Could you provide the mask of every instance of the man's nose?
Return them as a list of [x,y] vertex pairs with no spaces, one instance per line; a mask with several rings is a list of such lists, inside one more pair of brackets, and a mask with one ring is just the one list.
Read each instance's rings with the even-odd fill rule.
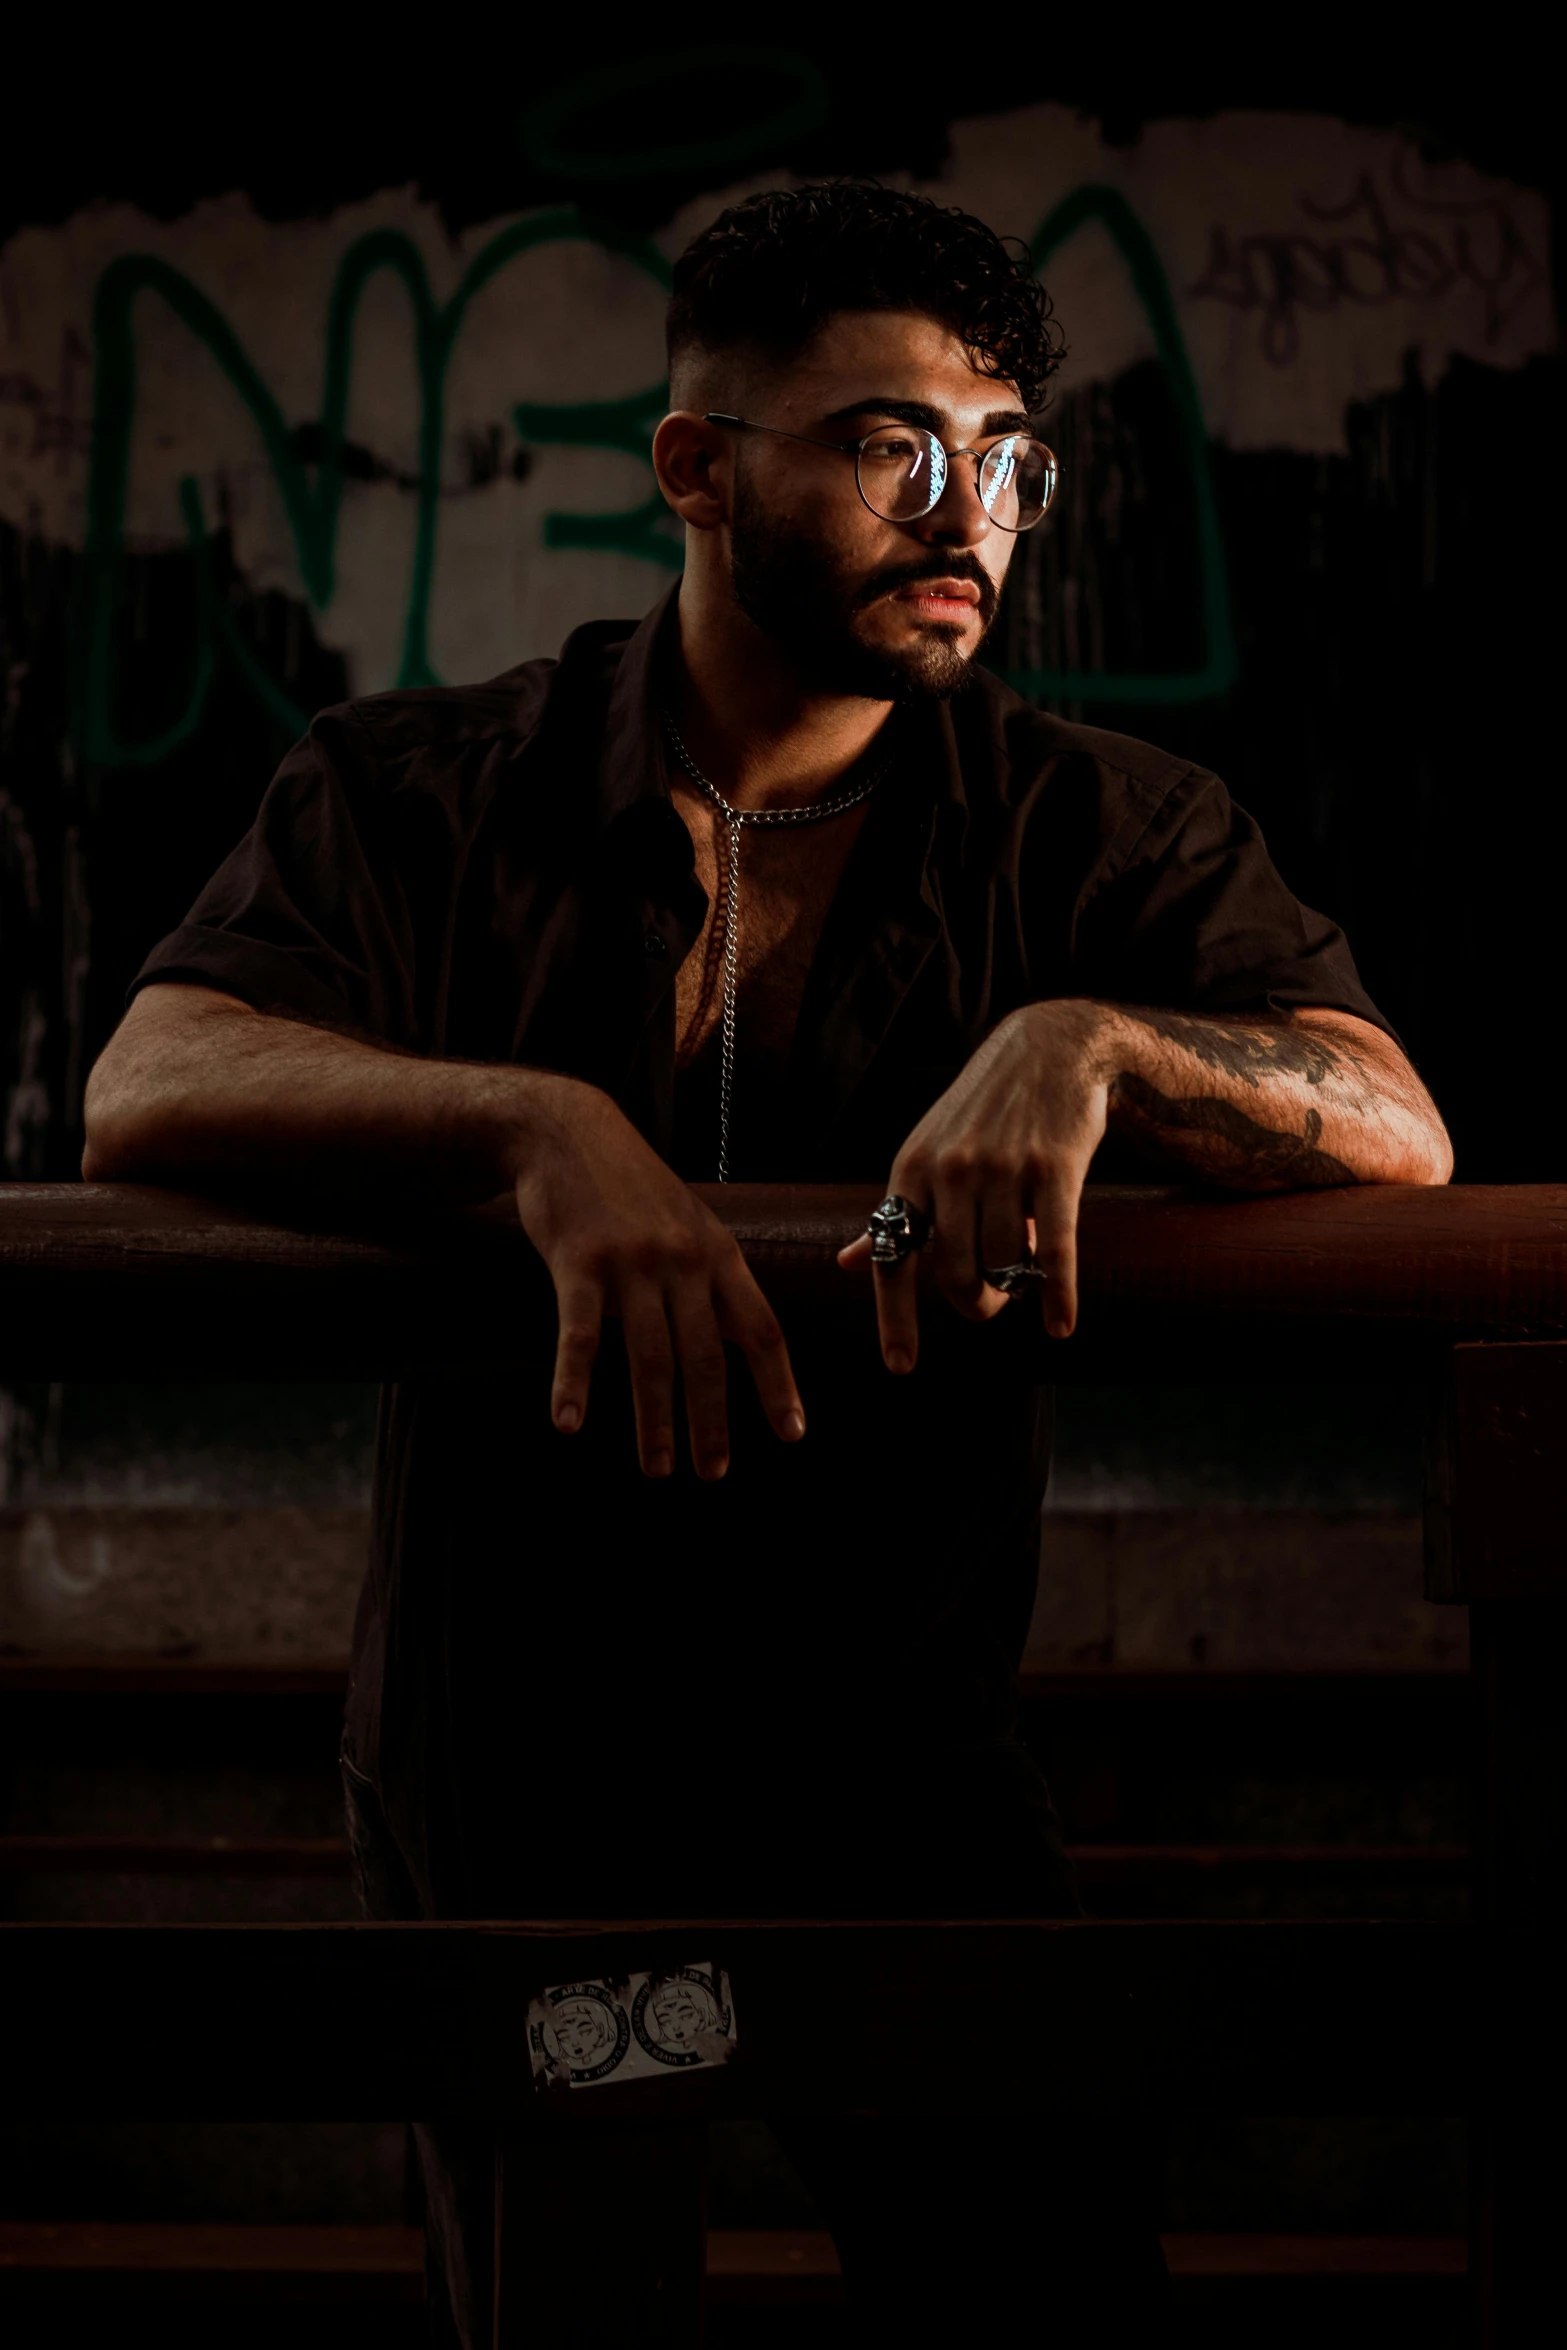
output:
[[910,528],[923,542],[930,545],[972,547],[985,538],[994,526],[978,494],[977,469],[970,459],[960,456],[949,464],[945,486],[935,506]]

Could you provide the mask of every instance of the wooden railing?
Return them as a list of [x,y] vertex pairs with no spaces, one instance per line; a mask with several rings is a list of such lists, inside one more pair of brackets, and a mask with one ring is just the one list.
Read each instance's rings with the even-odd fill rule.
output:
[[[550,1339],[552,1315],[544,1273],[513,1219],[492,1212],[349,1231],[138,1187],[0,1185],[0,1374],[44,1378],[205,1373],[391,1376],[420,1369],[499,1368]],[[1047,1350],[1053,1378],[1285,1374],[1336,1368],[1341,1377],[1389,1367],[1424,1368],[1457,1343],[1567,1339],[1567,1186],[1369,1187],[1239,1201],[1150,1188],[1091,1189],[1081,1217],[1082,1324],[1077,1338]],[[835,1251],[862,1229],[876,1195],[863,1187],[696,1187],[737,1238],[781,1315],[866,1316],[869,1278],[844,1275]],[[199,1346],[181,1308],[201,1312]]]
[[[496,2122],[505,2166],[531,2168],[529,2194],[505,2199],[497,2342],[521,2341],[530,2321],[516,2293],[553,2221],[519,2019],[542,1982],[690,1956],[693,1934],[735,1982],[745,2057],[726,2070],[593,2093],[600,2123],[852,2107],[898,2111],[1470,2112],[1473,2122],[1473,2269],[1483,2341],[1509,2343],[1550,2300],[1561,2193],[1563,1911],[1567,1904],[1567,1708],[1559,1694],[1567,1634],[1567,1186],[1367,1189],[1234,1202],[1149,1189],[1091,1192],[1081,1218],[1081,1334],[1036,1350],[1053,1379],[1414,1377],[1431,1395],[1427,1509],[1428,1594],[1472,1606],[1479,1839],[1475,1925],[1181,1925],[683,1921],[161,1928],[8,1926],[0,1941],[12,2013],[28,2019],[6,2056],[12,2110],[220,2118],[462,2114]],[[550,1343],[552,1314],[542,1270],[513,1224],[500,1215],[346,1232],[129,1187],[0,1187],[0,1378],[310,1375],[499,1369]],[[784,1318],[867,1316],[869,1297],[834,1261],[873,1203],[866,1190],[733,1188],[705,1195],[734,1231]],[[1016,2021],[1004,2072],[963,2033],[911,2029],[912,2018],[972,2013],[976,2001]]]

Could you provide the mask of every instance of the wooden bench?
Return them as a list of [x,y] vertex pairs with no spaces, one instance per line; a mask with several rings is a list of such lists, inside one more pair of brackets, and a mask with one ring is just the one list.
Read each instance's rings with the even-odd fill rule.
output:
[[[729,1921],[155,1928],[10,1926],[0,1940],[12,2008],[29,2026],[7,2053],[13,2110],[225,2118],[463,2115],[497,2124],[501,2270],[497,2342],[552,2338],[520,2304],[521,2279],[570,2235],[569,2146],[589,2131],[601,2155],[655,2119],[695,2135],[706,2115],[856,2108],[900,2112],[1470,2112],[1474,2193],[1471,2263],[1483,2342],[1508,2343],[1550,2299],[1564,2170],[1555,2123],[1562,2092],[1567,1716],[1559,1697],[1567,1608],[1567,1188],[1479,1187],[1438,1192],[1368,1189],[1238,1202],[1132,1189],[1092,1193],[1082,1215],[1083,1331],[1045,1354],[1056,1380],[1411,1378],[1432,1398],[1427,1511],[1428,1595],[1471,1605],[1478,1835],[1475,1925],[982,1924]],[[188,1374],[198,1325],[203,1375],[385,1376],[428,1369],[502,1370],[549,1337],[550,1303],[536,1259],[499,1217],[346,1236],[135,1188],[0,1188],[0,1370],[8,1377],[89,1378]],[[722,2071],[593,2092],[542,2133],[520,2027],[528,1996],[544,1983],[696,1956],[728,1966],[742,2020],[742,2056]],[[866,1313],[833,1257],[873,1204],[863,1191],[734,1188],[710,1195],[786,1317]],[[694,2322],[703,2265],[693,2197],[672,2161],[667,2208],[645,2212],[643,2256]],[[1004,2078],[963,2027],[976,1995],[1018,2019]],[[229,2024],[192,2041],[192,2018]]]

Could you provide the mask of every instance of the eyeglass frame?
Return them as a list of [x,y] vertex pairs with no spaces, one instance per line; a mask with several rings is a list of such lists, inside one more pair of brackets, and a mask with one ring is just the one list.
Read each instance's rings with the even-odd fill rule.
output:
[[[863,505],[879,519],[897,525],[921,521],[938,507],[947,490],[946,478],[921,513],[904,517],[884,516],[868,499],[860,475],[860,460],[866,448],[884,432],[900,429],[896,424],[881,425],[857,442],[839,442],[774,427],[735,415],[709,411],[702,419],[705,424],[766,433],[854,457],[856,468],[856,489]],[[976,467],[975,488],[983,508],[985,502],[979,490],[979,475],[994,449],[1008,439],[1025,439],[1046,450],[1051,462],[1052,488],[1035,516],[1027,523],[1009,527],[984,507],[988,523],[1014,536],[1034,527],[1043,518],[1052,501],[1059,470],[1052,448],[1032,433],[1004,434],[985,452],[968,447],[949,450],[936,434],[921,426],[906,425],[901,429],[925,433],[926,438],[940,448],[949,468],[958,457],[973,458]]]

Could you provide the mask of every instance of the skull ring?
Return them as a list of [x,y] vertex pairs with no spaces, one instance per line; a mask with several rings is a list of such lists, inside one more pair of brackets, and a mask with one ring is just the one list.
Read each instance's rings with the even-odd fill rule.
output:
[[930,1216],[899,1195],[887,1196],[873,1212],[867,1226],[873,1264],[887,1272],[897,1269],[908,1256],[924,1246],[931,1234]]

